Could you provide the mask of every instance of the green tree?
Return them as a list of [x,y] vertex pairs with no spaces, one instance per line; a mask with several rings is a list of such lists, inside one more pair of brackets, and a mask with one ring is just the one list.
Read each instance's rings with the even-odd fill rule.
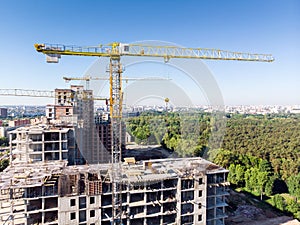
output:
[[274,194],[273,189],[274,189],[274,185],[276,178],[276,176],[270,176],[267,182],[266,181],[265,190],[265,194],[268,196],[270,196]]
[[280,194],[276,194],[272,199],[273,205],[280,210],[283,211],[285,210],[285,200]]
[[4,146],[2,147],[7,146],[9,145],[9,141],[7,137],[0,137],[0,146]]
[[7,159],[2,159],[0,162],[0,172],[1,172],[9,166],[9,160]]
[[228,180],[231,184],[235,184],[235,185],[237,184],[236,175],[236,168],[235,164],[230,164],[229,168],[227,169],[229,169]]
[[245,178],[244,180],[245,169],[242,165],[238,164],[237,165],[233,164],[232,163],[229,167],[229,171],[228,180],[229,182],[238,186],[244,186],[244,184]]
[[300,210],[294,214],[294,217],[298,219],[299,221],[300,219]]
[[259,172],[257,174],[257,181],[261,198],[261,201],[263,196],[263,195],[265,191],[266,185],[269,180],[269,178],[272,174],[272,168],[270,164],[267,160],[261,159],[259,161],[258,168]]
[[258,187],[257,184],[257,175],[259,171],[257,168],[252,167],[252,168],[246,170],[245,175],[245,185],[246,189],[250,191],[250,192],[253,191],[257,191]]
[[299,199],[300,197],[300,172],[299,174],[290,176],[287,180],[288,190],[289,188],[289,193]]
[[262,200],[265,188],[265,186],[268,180],[269,173],[267,172],[258,171],[257,176],[257,185],[259,189],[260,195],[261,200]]
[[289,212],[293,213],[294,215],[298,212],[300,211],[300,204],[298,204],[296,200],[293,200],[289,201],[286,207],[286,210]]
[[214,163],[215,163],[223,167],[228,168],[229,168],[229,166],[233,163],[235,158],[235,154],[232,152],[228,150],[220,149],[219,149],[217,154],[214,159]]

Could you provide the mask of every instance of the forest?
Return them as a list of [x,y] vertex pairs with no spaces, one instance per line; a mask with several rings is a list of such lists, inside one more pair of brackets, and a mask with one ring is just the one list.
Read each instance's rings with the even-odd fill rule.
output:
[[138,144],[159,144],[170,150],[174,151],[178,156],[199,156],[204,157],[229,170],[228,180],[233,188],[240,188],[261,198],[280,210],[291,214],[300,220],[300,115],[292,114],[247,115],[237,114],[223,114],[199,112],[165,112],[161,113],[155,112],[146,112],[137,117],[128,118],[126,122],[127,126],[127,130],[135,139]]

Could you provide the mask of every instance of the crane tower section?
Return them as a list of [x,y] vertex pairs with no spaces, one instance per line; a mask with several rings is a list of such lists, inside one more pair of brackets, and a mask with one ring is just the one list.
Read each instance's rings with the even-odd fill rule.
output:
[[123,100],[122,91],[122,77],[121,79],[122,71],[122,66],[120,62],[120,56],[117,55],[110,58],[109,75],[110,73],[110,110],[111,120],[112,154],[112,169],[111,173],[112,181],[112,193],[113,197],[112,206],[114,210],[112,217],[113,221],[116,221],[117,218],[121,219],[122,209],[122,198],[120,190],[122,181],[121,178],[121,155],[122,143],[121,139],[122,135],[122,98]]

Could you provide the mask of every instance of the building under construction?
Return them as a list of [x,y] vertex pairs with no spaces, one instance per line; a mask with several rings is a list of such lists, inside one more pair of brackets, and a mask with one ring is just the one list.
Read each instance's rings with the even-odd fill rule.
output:
[[[48,122],[56,127],[68,127],[72,129],[74,133],[74,151],[73,162],[69,161],[70,164],[83,164],[87,163],[91,164],[98,163],[108,163],[111,159],[110,155],[111,147],[110,142],[111,144],[110,124],[109,117],[99,120],[100,115],[94,115],[94,102],[92,90],[85,90],[82,85],[71,85],[71,89],[55,89],[55,105],[47,105],[46,110],[46,115]],[[125,136],[121,141],[125,144]],[[101,133],[98,131],[104,131]]]
[[[0,224],[28,225],[33,224],[82,224],[110,224],[112,217],[112,164],[79,165],[67,166],[67,160],[51,160],[25,163],[19,160],[15,161],[1,175],[0,186],[1,190],[0,201]],[[127,158],[122,165],[122,189],[121,193],[122,199],[122,224],[126,225],[191,224],[213,224],[224,224],[227,189],[226,177],[228,171],[212,163],[201,158],[188,158],[148,160],[136,163],[133,158]],[[63,155],[63,149],[58,155]]]
[[[28,225],[33,224],[81,224],[100,225],[111,224],[113,213],[113,165],[109,163],[111,147],[111,130],[109,116],[105,114],[93,114],[93,100],[76,99],[77,93],[81,93],[85,96],[93,94],[76,86],[70,89],[56,89],[56,100],[55,105],[47,107],[48,124],[43,124],[27,127],[22,127],[10,132],[10,166],[0,176],[0,224]],[[134,158],[125,158],[122,164],[120,173],[122,177],[120,196],[122,200],[122,225],[191,224],[224,225],[226,203],[225,199],[228,194],[226,180],[228,171],[212,163],[201,158],[174,158],[150,160],[136,162]],[[125,126],[123,126],[122,139],[125,143]]]
[[[0,224],[28,225],[35,224],[110,224],[112,215],[112,164],[70,165],[69,161],[73,162],[74,144],[74,134],[70,128],[55,127],[48,125],[35,126],[20,128],[10,133],[11,141],[11,166],[1,173],[0,186],[1,191],[0,200]],[[212,163],[201,158],[175,158],[151,160],[135,162],[134,158],[126,158],[122,165],[122,224],[126,225],[188,224],[224,224],[227,189],[226,177],[228,171]]]

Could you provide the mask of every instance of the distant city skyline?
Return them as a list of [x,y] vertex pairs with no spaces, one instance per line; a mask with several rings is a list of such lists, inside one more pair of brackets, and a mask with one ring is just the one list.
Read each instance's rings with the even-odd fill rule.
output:
[[[220,108],[216,108],[209,105],[196,106],[192,108],[184,107],[178,107],[171,105],[134,105],[136,106],[124,107],[123,111],[123,115],[125,119],[128,115],[138,115],[138,113],[145,111],[153,111],[162,112],[167,110],[170,112],[184,112],[189,109],[193,110],[198,110],[202,112],[206,112],[210,113],[215,112],[216,109],[221,110],[225,113],[238,114],[260,115],[273,114],[300,114],[300,105],[288,106],[257,106],[253,105],[247,106],[243,105],[239,106],[227,106]],[[8,119],[12,117],[29,117],[44,116],[47,114],[46,111],[47,106],[23,106],[17,105],[15,106],[5,106],[7,107],[0,106],[0,109],[4,108],[7,114],[0,113],[0,121]],[[95,106],[94,109],[96,114],[101,111],[108,112],[109,109],[106,107],[99,107]]]
[[[212,1],[206,2],[192,1],[153,1],[149,2],[131,1],[98,2],[66,1],[37,2],[32,0],[26,1],[1,1],[0,14],[1,40],[0,72],[1,76],[0,89],[13,88],[44,90],[53,90],[57,88],[69,88],[61,77],[66,76],[80,77],[85,75],[89,69],[98,59],[91,57],[62,57],[61,62],[57,64],[46,64],[44,55],[37,53],[33,47],[34,43],[57,43],[69,45],[80,45],[84,46],[110,43],[115,41],[130,43],[141,40],[160,40],[175,43],[182,46],[191,47],[216,48],[227,50],[256,53],[271,53],[276,60],[272,63],[263,63],[227,61],[202,61],[209,69],[222,95],[225,105],[299,105],[300,87],[300,71],[298,67],[298,52],[300,48],[300,2],[296,0],[278,1],[234,1],[228,2]],[[51,104],[54,100],[46,98],[12,97],[0,96],[0,105],[42,105]],[[157,76],[172,76],[173,70],[166,68],[160,68],[159,72],[153,69],[146,75]],[[178,85],[183,85],[183,90],[194,100],[198,97],[193,96],[194,89],[189,88],[190,84],[174,78],[174,82]],[[51,15],[45,14],[46,10],[51,10]],[[98,76],[105,75],[103,71],[99,71]]]

